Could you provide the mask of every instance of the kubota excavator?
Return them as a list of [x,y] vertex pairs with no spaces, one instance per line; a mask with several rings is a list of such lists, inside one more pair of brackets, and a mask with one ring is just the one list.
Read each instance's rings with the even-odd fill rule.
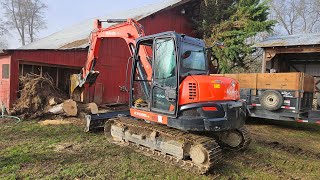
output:
[[114,37],[123,38],[127,43],[132,55],[131,81],[129,90],[130,96],[129,104],[130,116],[101,116],[108,119],[105,124],[105,134],[116,142],[122,142],[143,153],[156,159],[202,174],[207,172],[222,159],[221,147],[236,150],[244,149],[249,145],[250,141],[249,133],[244,126],[246,115],[246,107],[244,102],[240,100],[238,82],[233,79],[224,77],[210,76],[205,45],[202,40],[173,32],[166,32],[153,35],[145,36],[142,26],[133,19],[126,20],[107,20],[120,24],[107,28],[102,28],[102,21],[96,21],[95,31],[91,34],[91,45],[86,66],[78,76],[77,83],[74,84],[73,89],[83,87],[85,83],[93,84],[99,72],[94,71],[94,66],[97,61],[100,43],[103,38]]

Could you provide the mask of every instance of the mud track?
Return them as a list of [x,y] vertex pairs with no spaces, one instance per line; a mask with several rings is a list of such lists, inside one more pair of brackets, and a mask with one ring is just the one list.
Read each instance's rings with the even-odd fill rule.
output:
[[316,153],[306,150],[305,150],[301,148],[289,145],[275,141],[271,141],[269,142],[263,141],[256,139],[255,138],[256,143],[278,150],[281,150],[291,154],[295,154],[301,156],[312,158],[319,160],[320,160],[320,153]]

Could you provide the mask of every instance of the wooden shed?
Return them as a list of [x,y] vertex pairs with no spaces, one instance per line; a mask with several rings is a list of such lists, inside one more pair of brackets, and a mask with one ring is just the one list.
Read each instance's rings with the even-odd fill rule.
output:
[[264,52],[262,67],[262,73],[273,71],[274,72],[302,72],[312,76],[315,78],[315,85],[314,89],[315,95],[315,104],[318,100],[318,106],[320,103],[320,33],[313,34],[302,34],[282,36],[277,36],[271,37],[257,44],[254,46],[263,48]]
[[[52,77],[57,86],[68,94],[69,84],[69,76],[74,73],[79,73],[81,68],[85,65],[89,43],[88,37],[93,28],[94,19],[77,24],[32,43],[17,49],[4,50],[0,52],[0,99],[7,107],[11,107],[18,97],[19,85],[19,76],[29,73],[42,74],[47,73]],[[122,19],[133,18],[137,20],[144,26],[146,35],[167,31],[174,31],[189,35],[193,35],[192,20],[199,15],[201,1],[197,0],[168,0],[155,4],[147,5],[143,7],[122,12],[110,14],[98,19]],[[100,59],[96,66],[96,70],[100,71],[100,75],[97,80],[94,86],[90,87],[87,91],[86,101],[100,104],[115,103],[126,103],[128,100],[128,93],[120,91],[119,86],[124,86],[126,75],[126,65],[130,54],[125,43],[122,39],[112,38],[103,40],[100,52]],[[114,24],[105,23],[104,28]]]

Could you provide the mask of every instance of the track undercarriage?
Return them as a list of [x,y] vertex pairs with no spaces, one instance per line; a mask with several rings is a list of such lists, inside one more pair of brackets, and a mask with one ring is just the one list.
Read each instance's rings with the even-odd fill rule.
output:
[[168,127],[163,125],[146,123],[146,122],[129,117],[119,117],[107,121],[105,125],[105,135],[115,143],[123,143],[131,147],[135,150],[160,161],[181,167],[183,169],[200,174],[204,174],[211,170],[212,168],[222,160],[222,153],[221,146],[225,146],[233,150],[238,150],[246,148],[250,142],[250,138],[247,131],[243,128],[230,133],[225,132],[218,135],[216,134],[212,136],[206,135],[201,135],[182,131]]

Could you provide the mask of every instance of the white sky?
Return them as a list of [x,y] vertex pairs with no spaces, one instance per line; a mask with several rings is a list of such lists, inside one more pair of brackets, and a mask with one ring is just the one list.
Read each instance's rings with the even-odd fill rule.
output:
[[[38,38],[42,38],[68,27],[88,19],[96,17],[101,16],[117,11],[121,11],[134,8],[153,3],[163,1],[161,0],[42,0],[47,4],[48,8],[45,14],[45,18],[47,23],[47,29],[43,30],[39,33]],[[14,31],[12,31],[10,36],[6,38],[9,44],[9,48],[17,48],[21,45],[18,34]],[[0,13],[2,9],[0,4]]]

